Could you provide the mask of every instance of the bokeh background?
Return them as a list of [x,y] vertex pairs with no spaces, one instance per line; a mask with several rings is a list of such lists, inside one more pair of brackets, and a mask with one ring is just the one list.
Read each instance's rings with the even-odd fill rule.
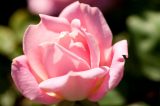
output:
[[[116,42],[122,39],[127,39],[129,46],[129,58],[126,60],[124,77],[118,86],[112,91],[107,94],[103,100],[99,101],[100,106],[160,106],[160,0],[109,0],[116,3],[108,8],[106,7],[107,10],[103,11],[103,13],[113,33],[114,39],[113,41]],[[23,34],[26,28],[30,24],[35,24],[39,22],[39,16],[28,10],[27,0],[1,0],[0,5],[0,106],[46,106],[41,104],[35,103],[23,97],[16,89],[11,78],[10,71],[11,73],[11,63],[13,58],[19,55],[23,54],[22,49],[22,42]],[[54,15],[57,16],[57,14]]]

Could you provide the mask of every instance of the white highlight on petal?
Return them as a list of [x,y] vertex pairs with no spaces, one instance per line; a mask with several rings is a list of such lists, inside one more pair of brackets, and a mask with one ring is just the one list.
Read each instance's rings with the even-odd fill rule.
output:
[[81,23],[79,19],[73,19],[71,23],[71,26],[74,27],[78,28],[81,27]]

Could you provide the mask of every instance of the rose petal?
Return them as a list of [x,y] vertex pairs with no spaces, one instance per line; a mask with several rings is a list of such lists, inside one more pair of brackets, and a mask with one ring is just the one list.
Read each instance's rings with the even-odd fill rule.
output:
[[48,71],[48,74],[49,78],[60,76],[61,76],[68,73],[70,71],[81,71],[88,70],[90,67],[88,63],[84,60],[73,53],[69,51],[63,47],[55,43],[49,43],[47,42],[40,45],[40,47],[41,51],[40,51],[42,55],[41,58],[42,56],[42,63],[45,67],[46,71]]
[[91,68],[94,68],[99,67],[100,61],[100,50],[97,44],[97,43],[93,37],[90,33],[85,33],[84,31],[84,35],[88,44],[90,52],[90,56]]
[[64,31],[70,31],[70,25],[68,21],[67,19],[66,21],[66,19],[62,17],[57,17],[59,18],[55,17],[42,14],[40,14],[40,17],[43,24],[47,29],[52,31],[55,32],[59,32],[57,33]]
[[57,96],[51,97],[49,96],[44,92],[40,89],[39,88],[38,84],[36,80],[30,71],[26,57],[26,56],[22,55],[24,56],[20,56],[14,59],[12,65],[12,69],[11,73],[13,80],[14,81],[16,85],[19,90],[23,95],[31,100],[32,100],[42,103],[47,104],[56,103],[60,101],[60,98],[55,97]]
[[[72,19],[72,30],[76,31],[82,36],[84,37],[82,38],[86,39],[82,41],[86,48],[89,48],[89,51],[88,52],[90,53],[90,57],[89,60],[90,58],[90,62],[91,68],[94,68],[99,67],[100,61],[100,49],[97,43],[97,42],[92,34],[85,31],[81,26],[81,24],[79,20],[78,19],[74,19],[73,21]],[[78,26],[77,24],[78,22]]]
[[61,12],[60,17],[64,17],[70,21],[68,22],[72,22],[73,19],[79,19],[81,21],[82,25],[82,27],[86,29],[87,31],[88,32],[92,34],[96,40],[99,46],[101,52],[100,60],[100,64],[101,66],[106,65],[108,61],[104,59],[105,53],[105,52],[110,46],[111,48],[112,38],[112,34],[109,27],[106,22],[104,17],[98,8],[94,7],[91,8],[89,5],[81,3],[81,5],[78,1],[67,7]]
[[[84,38],[82,39],[86,39],[81,41],[83,42],[83,43],[87,49],[90,49],[88,50],[89,52],[90,57],[87,56],[90,61],[91,68],[94,68],[99,67],[100,61],[100,49],[98,45],[96,40],[94,39],[93,35],[85,31],[83,28],[79,27],[81,23],[80,22],[76,22],[80,24],[78,25],[72,25],[72,29],[78,33]],[[74,20],[72,21],[79,21],[76,19]]]
[[62,46],[71,52],[75,54],[85,60],[90,66],[90,55],[89,57],[90,53],[88,48],[88,44],[87,46],[86,41],[84,37],[78,32],[74,30],[75,31],[73,31],[70,33],[65,32],[61,33],[60,38],[59,36],[58,44]]
[[124,68],[125,60],[123,56],[125,55],[127,59],[128,57],[127,41],[125,40],[123,40],[118,42],[113,46],[113,56],[112,63],[110,67],[110,73],[109,71],[110,76],[109,81],[109,89],[113,89],[116,85],[117,86],[121,79],[122,79],[123,73]]
[[101,99],[108,91],[112,89],[116,86],[117,86],[121,79],[122,79],[123,73],[123,69],[125,61],[124,57],[123,56],[124,54],[127,58],[128,57],[127,42],[128,41],[124,40],[122,41],[121,41],[117,43],[113,46],[113,50],[112,52],[113,58],[110,69],[108,70],[110,70],[108,75],[104,78],[103,82],[99,88],[95,93],[92,93],[92,94],[88,99],[92,101],[97,101]]
[[95,68],[93,69],[81,72],[74,72],[72,71],[65,75],[64,76],[52,78],[44,81],[40,83],[39,87],[47,91],[51,92],[55,92],[64,97],[64,99],[72,101],[81,100],[87,98],[92,88],[93,87],[95,86],[95,82],[97,78],[101,78],[105,76],[107,72],[107,71],[102,68]]
[[110,71],[108,67],[105,66],[101,67],[105,70],[106,70],[107,73],[106,76],[103,76],[105,77],[96,83],[99,85],[97,89],[94,89],[94,90],[88,98],[89,100],[93,101],[97,101],[101,99],[103,97],[105,97],[103,96],[107,93],[105,92],[108,92],[109,88],[108,87],[109,83],[108,85],[109,77],[108,71],[109,72]]
[[[40,79],[44,80],[48,78],[47,73],[46,73],[44,68],[40,62],[40,59],[41,57],[37,47],[38,47],[39,44],[46,41],[55,42],[58,38],[60,31],[61,28],[61,31],[68,30],[69,28],[67,21],[62,18],[52,18],[48,16],[43,15],[39,15],[41,16],[41,22],[37,25],[33,25],[29,26],[25,33],[23,44],[24,52],[28,59],[29,63],[31,66],[35,74],[39,76],[39,80]],[[55,25],[54,30],[53,30],[52,26]],[[58,27],[55,26],[59,25],[58,26]],[[52,23],[53,25],[51,25]]]

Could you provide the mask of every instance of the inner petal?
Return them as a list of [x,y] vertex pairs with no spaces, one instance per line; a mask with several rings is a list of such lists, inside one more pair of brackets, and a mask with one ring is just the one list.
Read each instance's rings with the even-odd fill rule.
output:
[[75,30],[70,33],[68,32],[69,33],[65,32],[62,32],[57,43],[64,47],[65,48],[79,57],[83,59],[89,64],[90,64],[90,55],[89,57],[90,53],[88,47],[88,46],[85,39],[78,31]]
[[[70,35],[73,39],[74,37],[74,41],[78,42],[80,42],[78,41],[83,42],[85,48],[86,46],[88,54],[86,61],[88,59],[89,59],[88,61],[90,64],[91,68],[94,68],[99,67],[100,61],[101,52],[100,51],[101,48],[99,48],[99,45],[94,36],[94,35],[86,31],[88,30],[81,25],[81,21],[78,19],[74,19],[71,21],[71,25],[72,33],[70,33]],[[82,45],[79,43],[78,43],[78,45]],[[74,49],[76,53],[76,51],[78,50]],[[84,57],[86,56],[82,56],[82,58]],[[83,46],[80,47],[83,48]],[[80,55],[82,55],[81,53]],[[76,34],[77,33],[79,34]]]
[[42,55],[42,64],[44,64],[44,66],[47,71],[49,78],[65,75],[67,73],[71,71],[81,71],[88,70],[90,67],[88,63],[84,60],[73,53],[69,51],[60,45],[59,44],[46,42],[47,43],[42,43],[40,46],[40,51]]

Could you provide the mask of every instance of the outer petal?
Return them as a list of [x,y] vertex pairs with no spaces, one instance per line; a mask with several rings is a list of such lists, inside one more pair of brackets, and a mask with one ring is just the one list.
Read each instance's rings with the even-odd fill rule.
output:
[[26,30],[23,43],[24,52],[27,57],[28,60],[34,72],[32,73],[34,73],[40,77],[40,79],[44,80],[48,78],[48,77],[44,70],[45,70],[40,61],[40,53],[38,51],[37,46],[41,43],[46,41],[55,42],[58,38],[58,36],[61,31],[65,31],[70,29],[69,23],[63,18],[57,18],[44,15],[40,15],[41,17],[41,22],[37,25],[28,26],[30,27]]
[[36,80],[30,71],[26,57],[26,56],[22,55],[24,56],[20,56],[14,59],[12,65],[12,71],[11,73],[13,80],[15,83],[20,92],[25,96],[30,99],[41,103],[47,104],[56,103],[60,101],[60,99],[55,96],[56,97],[51,97],[49,96],[40,89],[39,90],[38,84]]
[[80,20],[82,24],[82,27],[86,29],[86,31],[90,33],[94,36],[97,41],[98,45],[99,43],[99,47],[101,50],[101,59],[100,64],[103,65],[107,64],[108,61],[104,59],[105,53],[105,51],[111,46],[112,40],[112,34],[102,14],[98,8],[94,7],[90,7],[89,5],[81,3],[81,5],[79,2],[75,2],[64,9],[60,15],[60,17],[64,17],[68,19],[70,22],[74,19],[76,18]]
[[82,100],[88,97],[88,96],[91,92],[91,88],[92,90],[94,86],[95,88],[95,84],[97,80],[103,77],[107,74],[108,70],[104,70],[103,68],[95,68],[93,69],[81,72],[70,72],[64,76],[49,79],[41,83],[40,83],[39,87],[43,89],[51,92],[55,92],[59,94],[64,97],[64,99],[73,101],[78,100]]
[[90,95],[88,99],[92,101],[97,101],[103,97],[106,93],[107,92],[115,87],[120,81],[123,75],[123,71],[125,60],[123,56],[124,54],[127,58],[128,57],[127,42],[128,41],[125,40],[121,41],[115,44],[112,49],[113,51],[112,50],[113,55],[112,53],[113,56],[111,65],[109,70],[110,70],[106,77],[104,79],[101,85],[98,90]]
[[[101,99],[103,97],[105,97],[103,96],[107,93],[105,92],[108,92],[109,88],[109,81],[108,83],[109,79],[109,74],[107,73],[105,77],[104,75],[104,78],[98,81],[97,84],[99,85],[97,89],[94,89],[92,93],[89,95],[88,99],[92,101],[97,101]],[[110,71],[108,67],[103,67],[103,69],[108,71],[109,72]]]
[[113,47],[113,56],[112,63],[110,67],[110,73],[109,71],[110,76],[109,81],[109,89],[113,89],[120,81],[122,79],[123,73],[124,68],[125,60],[123,56],[125,55],[127,59],[128,57],[128,50],[127,41],[125,40],[124,40],[117,42]]

